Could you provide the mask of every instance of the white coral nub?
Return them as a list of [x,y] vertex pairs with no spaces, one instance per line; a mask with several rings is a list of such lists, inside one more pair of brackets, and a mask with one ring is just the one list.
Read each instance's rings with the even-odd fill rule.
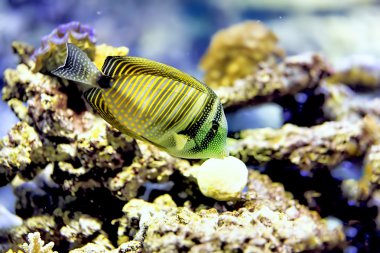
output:
[[197,180],[199,188],[204,195],[221,201],[229,201],[238,198],[246,185],[248,180],[248,170],[245,164],[240,160],[234,157],[230,156],[223,159],[216,159],[212,158],[207,160],[199,167],[194,169],[192,173]]

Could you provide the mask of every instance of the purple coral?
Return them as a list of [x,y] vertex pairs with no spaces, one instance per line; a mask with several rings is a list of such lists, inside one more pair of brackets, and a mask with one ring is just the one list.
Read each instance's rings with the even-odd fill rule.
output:
[[95,32],[93,28],[87,25],[83,25],[81,24],[77,21],[72,21],[72,22],[65,24],[63,24],[59,26],[55,29],[48,35],[42,38],[42,43],[44,44],[48,40],[56,44],[62,44],[68,42],[69,38],[69,34],[71,34],[74,38],[78,40],[82,40],[87,38],[91,43],[95,44],[96,42]]
[[44,71],[57,66],[63,56],[60,54],[56,56],[51,57],[52,55],[57,53],[58,49],[62,47],[67,43],[73,43],[83,50],[92,58],[94,54],[94,48],[96,41],[96,36],[95,31],[92,27],[88,25],[84,25],[77,21],[73,21],[68,23],[60,25],[56,28],[48,35],[44,36],[41,41],[41,47],[35,50],[32,58],[36,63],[34,69],[33,67],[33,72]]

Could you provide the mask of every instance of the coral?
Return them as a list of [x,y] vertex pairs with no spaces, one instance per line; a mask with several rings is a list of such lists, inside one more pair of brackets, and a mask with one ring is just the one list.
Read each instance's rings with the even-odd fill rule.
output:
[[49,215],[42,215],[33,217],[24,220],[22,225],[18,227],[11,229],[8,233],[12,242],[17,245],[18,244],[22,244],[24,239],[27,234],[35,232],[39,232],[39,233],[45,241],[52,241],[57,242],[59,237],[59,233],[56,229],[57,224],[53,217]]
[[362,177],[358,180],[348,179],[344,181],[342,187],[343,191],[348,198],[356,200],[365,200],[369,198],[375,190],[380,189],[380,145],[372,145],[366,154],[366,158],[364,162],[364,169]]
[[62,227],[60,231],[61,236],[67,241],[73,244],[75,249],[76,245],[81,245],[86,244],[82,241],[87,240],[91,237],[96,237],[100,233],[102,224],[100,221],[95,218],[91,217],[87,215],[82,215],[74,214],[76,216],[67,221],[67,225]]
[[38,232],[34,232],[36,233],[32,233],[28,234],[28,243],[24,243],[21,247],[25,252],[30,253],[58,253],[55,251],[53,251],[54,243],[52,242],[47,243],[49,244],[43,245],[45,244],[44,241],[41,240],[40,235]]
[[200,66],[205,72],[204,80],[210,87],[229,86],[233,84],[233,82],[254,72],[260,62],[270,60],[283,55],[283,51],[277,47],[277,37],[261,23],[253,21],[247,21],[222,30],[215,34],[207,51],[201,61]]
[[305,54],[286,58],[283,62],[275,66],[265,65],[260,65],[256,71],[252,71],[244,78],[234,81],[232,85],[227,87],[221,87],[214,89],[221,101],[225,110],[231,110],[240,108],[247,105],[270,101],[277,98],[287,95],[295,94],[304,89],[316,87],[326,75],[330,73],[328,66],[320,56],[315,54]]
[[[325,112],[323,120],[336,120],[311,127],[302,127],[289,123],[278,129],[264,129],[248,130],[238,133],[228,142],[233,162],[230,166],[228,160],[217,160],[200,161],[175,158],[147,143],[135,140],[121,133],[101,119],[82,99],[82,92],[75,83],[32,71],[33,63],[30,58],[32,47],[17,42],[13,46],[21,61],[17,68],[5,70],[3,98],[20,120],[0,142],[0,184],[10,184],[17,198],[15,212],[22,220],[21,226],[0,230],[0,249],[5,251],[13,246],[22,245],[29,233],[38,232],[43,240],[54,242],[54,249],[60,252],[158,252],[201,251],[228,252],[235,251],[258,252],[289,252],[337,250],[347,244],[354,244],[350,237],[345,238],[344,232],[357,217],[331,212],[331,208],[323,198],[327,194],[323,189],[303,186],[310,180],[317,180],[319,186],[332,188],[331,201],[347,204],[339,191],[341,186],[338,180],[323,181],[331,177],[330,170],[346,159],[359,159],[365,155],[365,168],[362,179],[355,181],[357,187],[344,192],[348,198],[361,201],[361,208],[378,208],[379,177],[377,162],[379,125],[377,112],[364,103],[352,106],[359,96],[356,92],[339,92],[350,88],[326,79],[333,71],[319,55],[312,54],[288,57],[278,64],[274,60],[279,52],[273,34],[257,23],[247,23],[231,33],[257,28],[252,34],[236,34],[230,46],[223,36],[221,55],[223,59],[208,69],[218,68],[227,80],[237,78],[228,86],[214,87],[227,111],[267,101],[274,101],[286,107],[286,102],[297,97],[297,92],[306,92],[310,97],[323,95]],[[126,55],[129,48],[102,45],[94,47],[93,60],[99,68],[107,55]],[[297,174],[307,174],[309,178],[291,181],[291,185],[285,180],[293,180],[291,175],[282,177],[290,164]],[[280,176],[272,180],[254,170],[258,166],[272,177],[269,170],[273,168]],[[336,101],[331,100],[334,89],[339,89]],[[328,174],[320,179],[312,177],[321,172]],[[257,55],[243,57],[252,50],[257,50]],[[327,107],[341,106],[346,108],[335,108],[328,114]],[[376,237],[367,234],[362,237],[375,241]],[[372,217],[363,215],[362,220],[372,222]],[[237,66],[243,70],[239,73],[231,71]],[[343,219],[324,218],[330,214]],[[247,36],[247,41],[236,41]],[[244,162],[240,167],[237,157]],[[40,61],[45,69],[48,63]],[[245,68],[241,68],[241,63],[247,64]],[[284,187],[295,195],[285,191]]]
[[89,26],[83,25],[78,22],[73,21],[69,23],[65,24],[59,26],[55,29],[48,35],[43,37],[41,43],[41,47],[35,50],[33,57],[35,60],[35,65],[32,70],[34,73],[39,71],[44,73],[54,69],[58,67],[63,64],[66,57],[66,43],[73,43],[86,52],[89,57],[93,60],[95,53],[95,45],[96,41],[94,29]]
[[371,89],[378,88],[380,85],[380,70],[378,66],[354,65],[346,69],[335,72],[328,80],[329,83],[334,83],[338,84],[339,83],[347,85],[353,88],[359,88],[364,89],[362,88]]
[[380,128],[377,122],[372,121],[368,123],[371,124],[372,122],[372,128],[373,134],[375,139],[373,144],[369,147],[366,153],[364,162],[363,167],[363,172],[361,177],[359,180],[349,179],[345,180],[342,185],[342,189],[346,197],[353,200],[360,200],[362,201],[368,199],[376,190],[380,189],[380,157],[379,132]]
[[35,233],[31,233],[27,234],[27,241],[29,242],[21,244],[17,246],[18,250],[14,250],[10,249],[7,253],[57,253],[57,251],[53,251],[54,243],[55,242],[49,242],[49,243],[45,245],[45,243],[40,237],[40,233],[38,232],[33,232]]
[[233,211],[223,211],[212,209],[202,208],[194,212],[186,207],[178,207],[167,194],[157,198],[152,204],[138,199],[133,199],[125,205],[123,209],[125,216],[119,220],[119,232],[135,241],[140,241],[143,246],[143,251],[154,252],[175,252],[179,251],[197,252],[234,251],[238,249],[249,252],[297,252],[305,250],[314,250],[323,248],[324,244],[331,248],[343,241],[344,237],[341,225],[331,226],[328,220],[321,220],[319,216],[300,205],[287,194],[280,185],[271,183],[269,179],[256,172],[250,171],[248,191],[241,207]]
[[34,51],[35,51],[34,47],[26,43],[19,41],[16,41],[12,42],[12,48],[15,53],[20,57],[20,63],[22,63],[30,67],[34,67],[35,64],[32,58],[30,57],[32,56]]
[[111,252],[110,249],[102,245],[100,245],[93,243],[89,243],[84,246],[80,248],[79,248],[69,251],[69,253],[100,253]]
[[[257,172],[253,171],[249,176],[248,189],[245,197],[246,201],[242,206],[250,210],[257,210],[258,207],[262,210],[256,217],[267,226],[269,224],[274,226],[277,233],[282,234],[279,238],[294,246],[293,251],[304,251],[311,248],[316,250],[321,243],[332,244],[326,248],[329,248],[336,243],[342,242],[345,237],[341,230],[342,224],[337,220],[326,218],[318,222],[319,216],[316,212],[310,211],[293,199],[289,193],[284,191],[283,186],[277,183],[272,183],[268,177]],[[287,220],[293,222],[292,228],[280,223],[282,222],[287,223]],[[315,228],[318,232],[312,230]],[[300,226],[298,230],[296,226]]]
[[217,200],[226,201],[238,199],[247,183],[248,171],[246,165],[236,158],[230,156],[223,159],[208,159],[199,167],[194,166],[190,172],[192,176],[196,178],[199,188],[203,195],[213,198]]
[[189,170],[190,164],[186,161],[172,157],[166,153],[157,149],[156,147],[139,142],[140,155],[136,156],[130,166],[125,167],[114,177],[109,179],[106,186],[109,189],[119,198],[123,200],[127,200],[136,197],[138,189],[143,185],[146,180],[152,181],[163,182],[167,181],[170,175],[172,175],[175,170]]
[[9,131],[8,136],[4,137],[0,142],[0,185],[4,185],[11,181],[18,172],[23,175],[32,174],[31,177],[35,176],[35,172],[28,171],[28,166],[32,166],[37,167],[44,160],[42,150],[42,143],[34,128],[33,128],[24,122],[19,122]]
[[20,226],[12,229],[8,232],[8,236],[11,238],[11,242],[15,245],[21,245],[26,235],[36,231],[46,241],[54,241],[57,248],[74,249],[90,243],[95,243],[109,250],[113,249],[112,243],[110,242],[102,228],[102,223],[98,219],[85,214],[77,213],[79,212],[72,213],[68,211],[62,212],[62,210],[56,209],[53,216],[48,215],[36,216],[23,221],[25,222]]
[[331,120],[342,120],[355,121],[360,120],[363,116],[367,115],[371,115],[376,117],[380,117],[380,99],[378,98],[369,99],[369,98],[365,96],[361,96],[353,91],[352,89],[347,86],[342,84],[337,84],[325,83],[320,86],[318,92],[322,93],[325,97],[325,101],[323,105],[323,109],[325,116]]
[[373,206],[377,208],[378,212],[377,213],[376,221],[377,229],[380,230],[380,190],[375,190],[377,191],[374,191],[369,202],[369,206]]
[[356,64],[345,70],[335,73],[325,82],[319,87],[318,92],[324,94],[325,100],[323,107],[326,116],[332,120],[350,121],[355,122],[366,116],[368,128],[372,133],[374,141],[372,145],[368,147],[365,157],[362,176],[359,180],[351,179],[344,180],[342,187],[343,192],[346,197],[352,200],[361,201],[367,200],[380,185],[379,153],[380,149],[379,142],[380,138],[379,133],[380,127],[378,122],[380,117],[380,102],[379,98],[369,96],[358,92],[361,90],[374,90],[379,87],[380,72],[377,66],[356,65]]
[[241,131],[241,139],[236,141],[231,147],[231,154],[246,163],[263,164],[273,160],[279,160],[288,161],[297,166],[303,170],[309,170],[326,166],[331,168],[337,165],[346,158],[363,155],[367,147],[371,142],[373,138],[367,121],[360,121],[353,123],[346,121],[340,122],[327,122],[323,124],[309,128],[303,127],[299,127],[289,124],[284,125],[281,129],[260,129]]

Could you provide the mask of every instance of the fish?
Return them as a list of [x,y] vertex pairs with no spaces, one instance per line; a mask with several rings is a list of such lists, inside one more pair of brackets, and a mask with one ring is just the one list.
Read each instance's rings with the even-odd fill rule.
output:
[[129,56],[107,56],[100,71],[84,52],[73,44],[67,42],[66,49],[66,58],[63,64],[50,72],[55,76],[79,83],[83,89],[83,96],[90,106],[106,121],[120,131],[134,138],[150,143],[176,157],[191,159],[225,158],[229,155],[226,146],[228,127],[227,122],[221,102],[215,92],[205,84],[188,74],[168,65],[144,58]]

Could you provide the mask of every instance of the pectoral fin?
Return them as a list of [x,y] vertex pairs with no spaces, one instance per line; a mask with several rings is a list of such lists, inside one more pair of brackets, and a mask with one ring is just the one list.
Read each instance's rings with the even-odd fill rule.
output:
[[190,138],[186,135],[174,133],[175,146],[177,150],[183,150],[185,146],[189,139]]

